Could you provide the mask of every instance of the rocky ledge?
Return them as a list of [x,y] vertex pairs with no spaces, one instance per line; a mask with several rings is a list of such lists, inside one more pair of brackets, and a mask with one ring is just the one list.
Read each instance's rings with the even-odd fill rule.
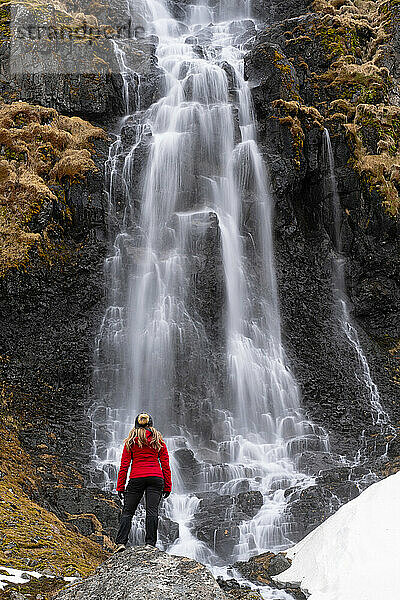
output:
[[204,600],[226,600],[226,596],[205,566],[189,558],[170,555],[157,549],[147,546],[130,548],[121,554],[114,555],[97,569],[93,575],[78,583],[69,585],[56,596],[56,600],[87,600],[91,599],[114,600],[196,600],[200,597]]

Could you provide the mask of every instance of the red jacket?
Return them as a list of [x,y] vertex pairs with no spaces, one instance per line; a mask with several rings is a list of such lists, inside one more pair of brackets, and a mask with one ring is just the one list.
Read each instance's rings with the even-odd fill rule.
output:
[[[164,491],[171,491],[172,486],[171,481],[171,473],[169,463],[169,457],[167,447],[163,441],[162,446],[159,452],[147,444],[139,448],[136,439],[130,450],[124,445],[118,477],[117,484],[117,491],[124,491],[128,469],[131,464],[130,479],[139,477],[154,476],[162,477],[164,480]],[[146,431],[147,440],[150,440],[152,436],[151,432]]]

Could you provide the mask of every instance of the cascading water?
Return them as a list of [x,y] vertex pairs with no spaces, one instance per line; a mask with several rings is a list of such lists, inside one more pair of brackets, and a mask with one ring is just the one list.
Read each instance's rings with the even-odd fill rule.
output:
[[[286,490],[310,485],[313,480],[296,468],[298,458],[304,450],[329,451],[325,431],[306,420],[300,406],[299,391],[282,347],[278,295],[273,255],[272,216],[273,208],[265,169],[256,142],[250,91],[243,75],[243,51],[237,44],[249,28],[247,3],[219,2],[217,9],[204,5],[188,6],[185,24],[173,19],[163,2],[148,0],[142,5],[149,30],[158,36],[157,61],[164,72],[163,97],[133,120],[135,135],[131,150],[124,149],[120,136],[111,149],[108,163],[110,204],[115,205],[114,177],[122,176],[125,201],[129,214],[116,238],[113,255],[107,261],[111,304],[104,318],[97,345],[96,391],[98,398],[93,410],[95,475],[107,489],[113,489],[123,440],[137,413],[144,408],[153,414],[157,425],[166,435],[172,458],[174,491],[164,506],[164,515],[179,525],[179,536],[173,543],[165,541],[166,548],[215,566],[288,545],[289,524],[285,522]],[[195,536],[193,526],[205,493],[235,496],[244,490],[260,494],[263,504],[253,518],[240,522],[237,542],[229,556],[223,556]],[[141,146],[145,130],[152,133],[139,214],[135,214],[130,195],[135,172],[130,166]],[[224,281],[221,294],[215,282],[206,303],[201,295],[208,269],[214,268]],[[194,476],[189,479],[178,457],[192,455]],[[221,333],[208,315],[220,304]],[[120,56],[124,77],[131,76],[124,58]]]
[[350,344],[354,348],[360,367],[362,381],[367,389],[370,401],[371,413],[374,425],[379,425],[382,433],[395,434],[395,428],[391,425],[389,416],[382,406],[378,388],[372,378],[368,362],[360,343],[357,331],[351,321],[349,311],[345,285],[344,268],[345,263],[342,252],[341,219],[341,208],[335,172],[335,161],[329,131],[325,129],[323,135],[323,150],[328,173],[326,180],[327,192],[331,194],[334,230],[333,241],[336,253],[333,266],[334,292],[336,303],[339,309],[339,315],[341,326]]

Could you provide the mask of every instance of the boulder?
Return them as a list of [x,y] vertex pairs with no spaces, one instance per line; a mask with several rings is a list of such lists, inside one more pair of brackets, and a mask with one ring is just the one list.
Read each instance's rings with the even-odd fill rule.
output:
[[196,600],[200,597],[204,600],[225,600],[226,596],[205,566],[189,558],[170,555],[156,548],[146,547],[133,547],[120,554],[114,555],[97,569],[93,575],[78,583],[67,586],[56,596],[57,600],[87,600],[91,599],[112,600]]
[[275,583],[271,582],[271,577],[281,573],[290,567],[291,561],[287,559],[284,553],[275,554],[271,552],[267,552],[250,558],[248,561],[239,561],[234,564],[234,568],[247,579],[255,583],[272,584],[273,588]]
[[233,565],[235,569],[247,579],[253,583],[260,585],[267,586],[273,589],[280,589],[297,600],[306,600],[307,596],[305,591],[300,588],[300,582],[292,582],[282,583],[271,579],[275,576],[287,570],[291,565],[291,560],[286,557],[286,553],[281,553],[275,554],[272,552],[268,552],[252,557],[249,561],[243,562],[238,562]]

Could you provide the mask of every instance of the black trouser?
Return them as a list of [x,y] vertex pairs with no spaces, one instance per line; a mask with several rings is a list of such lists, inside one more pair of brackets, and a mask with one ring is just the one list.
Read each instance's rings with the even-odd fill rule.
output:
[[116,544],[126,544],[130,532],[133,516],[142,497],[145,491],[146,503],[146,530],[145,543],[150,545],[155,546],[157,539],[158,517],[158,508],[161,498],[164,485],[164,478],[155,476],[149,476],[145,477],[135,478],[130,479],[125,492],[124,499],[124,504],[118,533],[116,539]]

